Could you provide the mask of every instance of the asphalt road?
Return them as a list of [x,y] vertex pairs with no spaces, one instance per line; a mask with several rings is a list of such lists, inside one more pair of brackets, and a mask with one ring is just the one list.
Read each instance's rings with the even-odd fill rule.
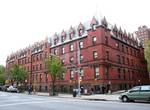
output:
[[120,102],[102,101],[93,101],[83,100],[71,98],[63,98],[53,97],[39,96],[22,94],[14,93],[0,92],[0,110],[150,110],[150,104],[144,103],[124,103]]

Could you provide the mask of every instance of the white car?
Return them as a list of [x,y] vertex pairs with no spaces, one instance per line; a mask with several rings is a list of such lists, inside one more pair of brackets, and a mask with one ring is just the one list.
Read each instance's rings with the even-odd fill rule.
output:
[[16,88],[12,86],[10,86],[7,88],[7,92],[18,92],[20,91]]

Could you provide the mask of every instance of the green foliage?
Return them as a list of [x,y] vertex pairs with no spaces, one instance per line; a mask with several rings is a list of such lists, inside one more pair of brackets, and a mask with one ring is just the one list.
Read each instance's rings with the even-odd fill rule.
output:
[[150,73],[150,40],[148,40],[147,42],[146,40],[145,47],[145,52],[144,50],[146,60],[147,60],[148,65],[148,69]]
[[0,74],[4,74],[5,72],[5,67],[2,65],[0,65]]
[[0,65],[0,84],[4,84],[5,82],[5,67],[2,65]]
[[24,81],[27,77],[28,76],[28,72],[26,71],[21,67],[17,65],[14,65],[12,69],[11,70],[13,80],[17,82],[17,83],[20,82],[24,82]]
[[53,95],[55,95],[55,84],[56,80],[61,79],[64,74],[66,70],[61,61],[60,58],[59,58],[56,56],[50,56],[46,59],[46,63],[47,67],[46,65],[49,74],[50,74],[52,81],[52,87]]

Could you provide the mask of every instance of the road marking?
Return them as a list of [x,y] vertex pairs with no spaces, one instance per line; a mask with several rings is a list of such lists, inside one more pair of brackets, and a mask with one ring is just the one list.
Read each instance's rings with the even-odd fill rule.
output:
[[18,105],[31,104],[43,103],[52,102],[61,102],[58,100],[52,100],[50,101],[39,101],[27,102],[21,102],[10,104],[6,104],[0,105],[0,107],[13,106]]

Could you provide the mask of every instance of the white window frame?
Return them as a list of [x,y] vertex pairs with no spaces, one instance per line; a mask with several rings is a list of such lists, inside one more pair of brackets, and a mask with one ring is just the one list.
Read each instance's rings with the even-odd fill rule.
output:
[[94,59],[98,57],[98,55],[97,51],[93,51],[93,57]]
[[70,51],[74,51],[74,45],[72,43],[70,46]]
[[70,70],[70,78],[73,79],[74,77],[74,71],[72,70]]
[[100,75],[99,73],[100,71],[99,72],[99,67],[95,67],[94,69],[96,70],[94,70],[95,74],[96,77]]
[[83,41],[80,41],[79,44],[80,49],[83,48]]
[[92,38],[92,43],[95,44],[97,40],[97,37],[95,36],[93,37]]

